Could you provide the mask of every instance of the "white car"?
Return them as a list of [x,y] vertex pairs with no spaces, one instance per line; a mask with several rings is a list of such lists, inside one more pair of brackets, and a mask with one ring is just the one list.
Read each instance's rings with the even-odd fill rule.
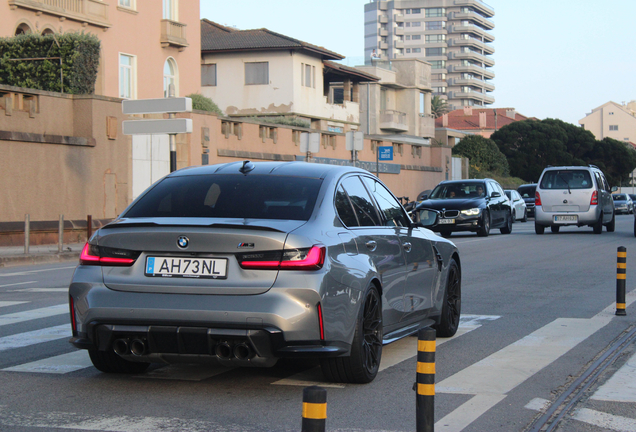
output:
[[527,208],[526,204],[524,200],[519,193],[515,190],[505,190],[504,192],[510,201],[512,209],[513,217],[513,221],[521,220],[523,222],[527,222]]

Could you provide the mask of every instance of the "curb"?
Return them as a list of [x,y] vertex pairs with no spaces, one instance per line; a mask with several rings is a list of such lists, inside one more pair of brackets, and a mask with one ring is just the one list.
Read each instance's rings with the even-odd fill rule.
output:
[[63,253],[40,254],[19,255],[0,257],[0,268],[3,267],[40,264],[63,262],[74,261],[78,262],[79,260],[80,252],[61,252]]

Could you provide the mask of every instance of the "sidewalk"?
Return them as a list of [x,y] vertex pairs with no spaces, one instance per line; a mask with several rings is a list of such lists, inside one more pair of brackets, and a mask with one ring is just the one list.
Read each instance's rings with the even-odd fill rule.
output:
[[60,262],[73,262],[77,263],[82,249],[86,243],[78,244],[64,244],[62,253],[58,253],[58,244],[40,245],[34,245],[30,246],[28,255],[24,253],[24,246],[10,246],[0,247],[0,267],[40,264]]

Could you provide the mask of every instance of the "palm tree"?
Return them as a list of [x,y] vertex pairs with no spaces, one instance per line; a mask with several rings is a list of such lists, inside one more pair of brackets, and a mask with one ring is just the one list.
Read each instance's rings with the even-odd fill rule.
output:
[[445,99],[441,99],[438,95],[432,97],[431,104],[431,112],[435,119],[436,118],[440,117],[445,113],[449,112],[449,107]]

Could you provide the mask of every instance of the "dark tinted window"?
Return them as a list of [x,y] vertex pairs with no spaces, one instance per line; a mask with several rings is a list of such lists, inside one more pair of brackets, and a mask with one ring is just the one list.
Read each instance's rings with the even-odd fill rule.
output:
[[589,171],[585,170],[550,170],[545,172],[541,180],[540,188],[545,189],[588,189],[593,187],[593,183]]
[[367,191],[358,177],[349,177],[342,182],[341,187],[343,187],[347,194],[353,206],[355,215],[358,221],[360,226],[375,226],[380,225],[379,217]]
[[281,219],[308,220],[312,212],[321,183],[321,179],[282,176],[236,175],[199,175],[166,178],[144,195],[123,217],[131,218],[178,217],[195,218],[199,217]]
[[363,181],[371,192],[384,216],[385,221],[385,225],[390,226],[409,227],[410,223],[406,216],[402,207],[389,191],[380,183],[372,179],[363,176]]
[[511,200],[513,200],[514,199],[510,190],[506,190],[505,193],[506,196]]
[[622,194],[614,194],[616,195],[612,195],[614,200],[627,200],[627,199],[626,195]]
[[518,191],[522,198],[535,198],[536,185],[531,185],[533,186],[522,186],[518,188]]
[[345,226],[350,227],[354,227],[359,225],[352,205],[347,194],[341,184],[336,193],[335,204],[337,212],[341,220]]

